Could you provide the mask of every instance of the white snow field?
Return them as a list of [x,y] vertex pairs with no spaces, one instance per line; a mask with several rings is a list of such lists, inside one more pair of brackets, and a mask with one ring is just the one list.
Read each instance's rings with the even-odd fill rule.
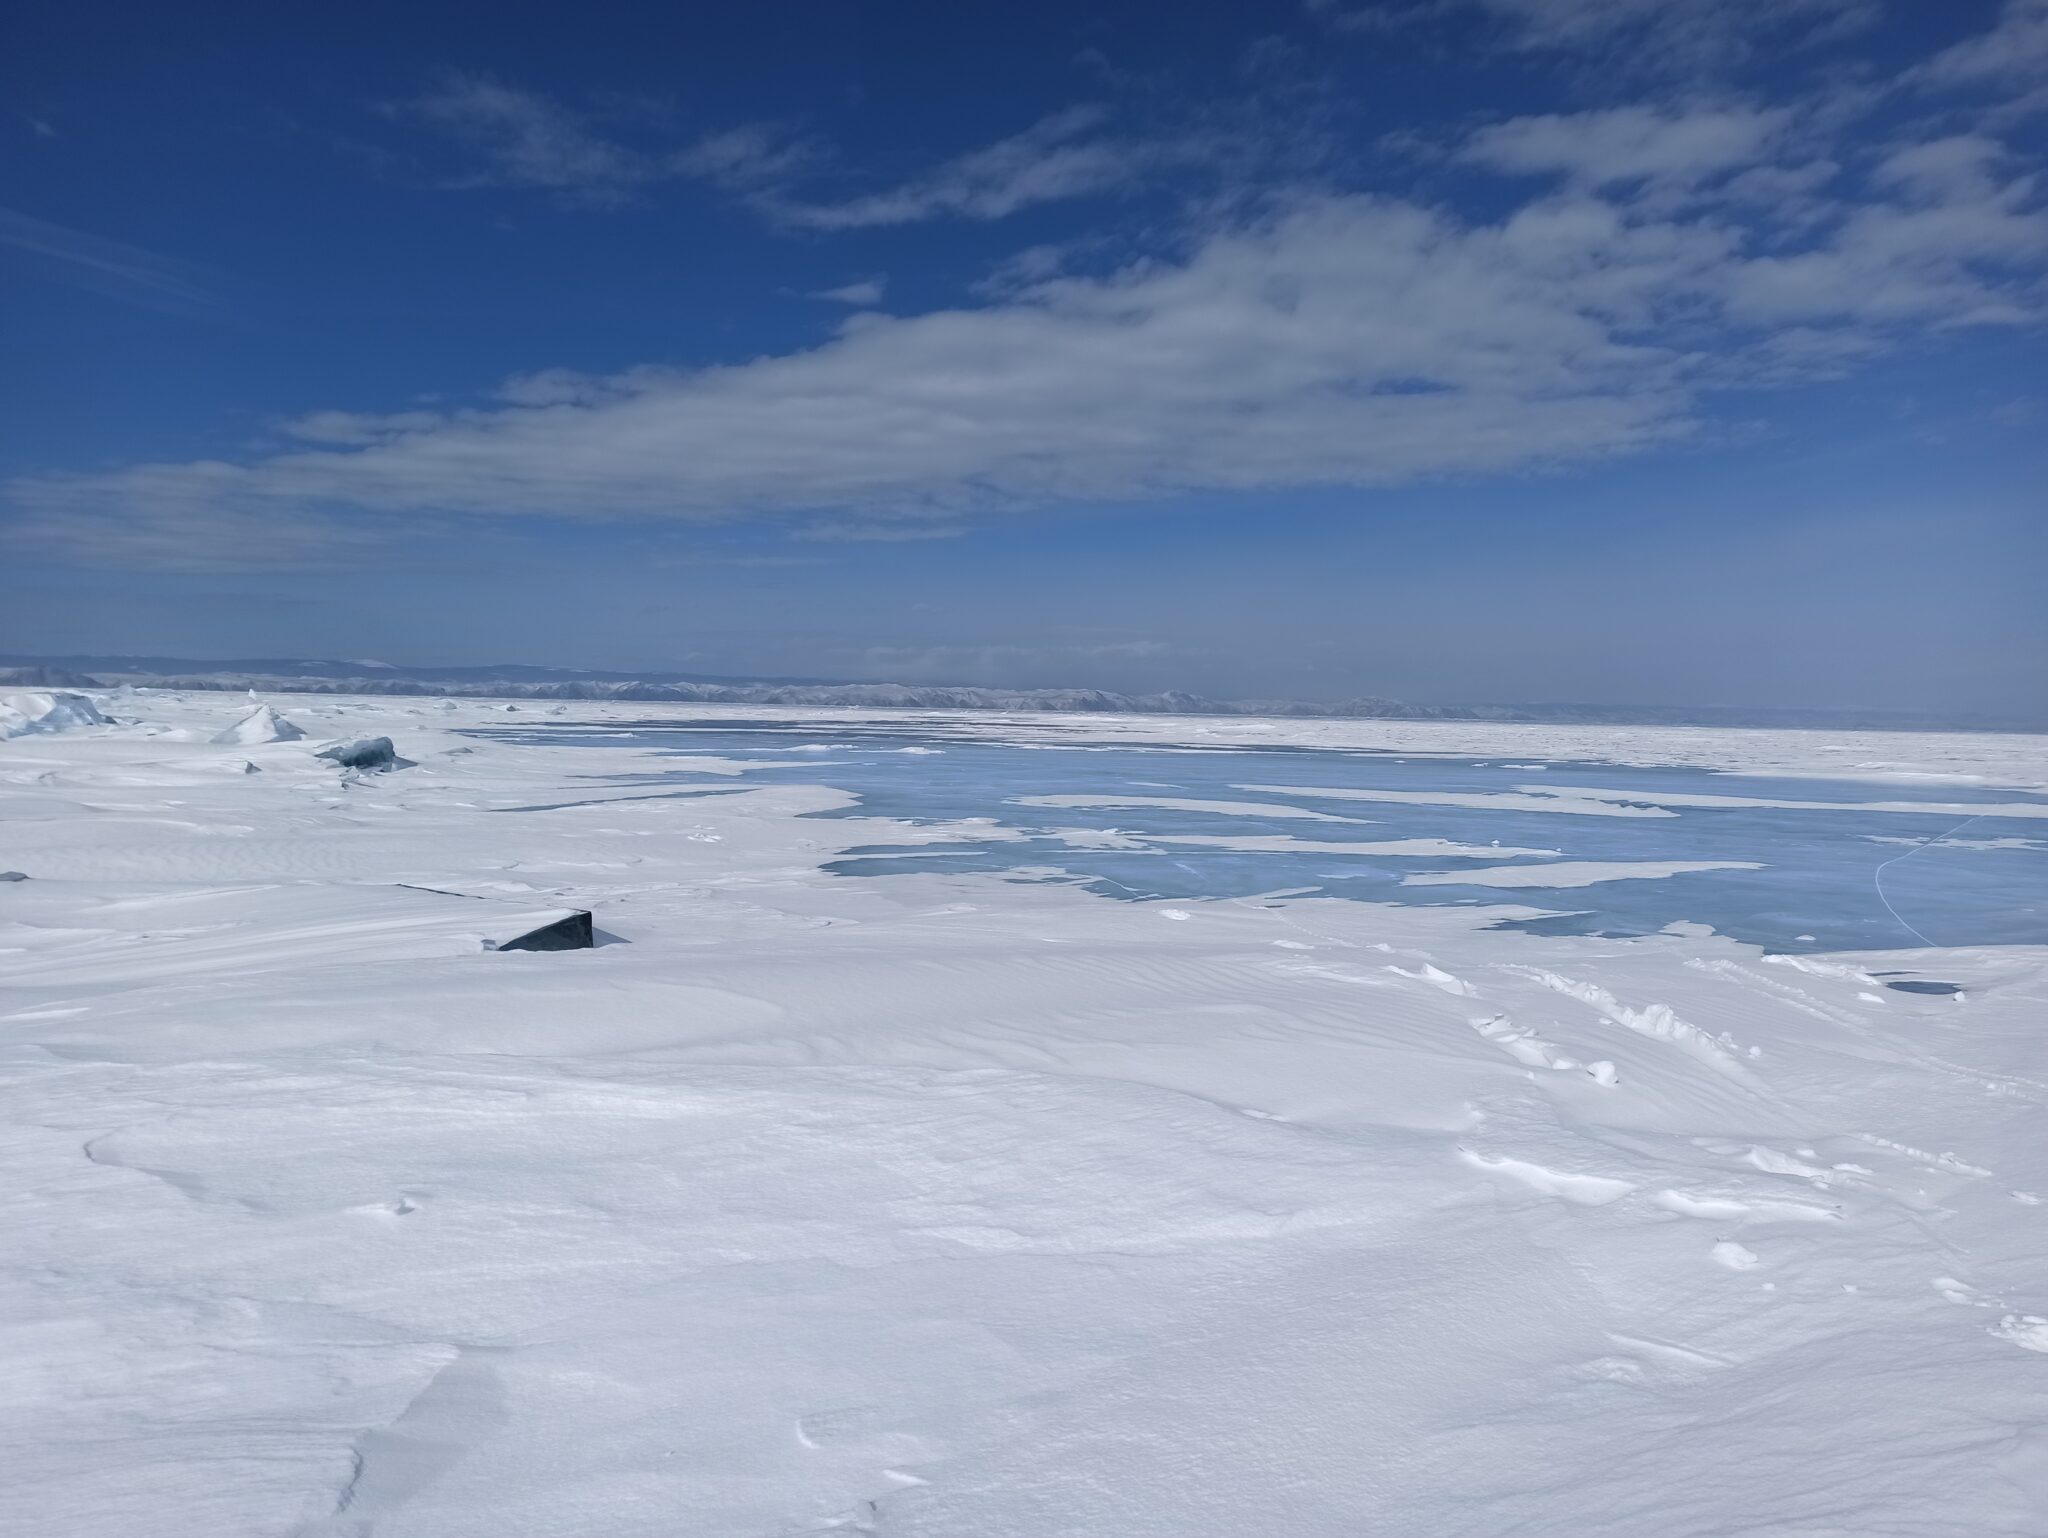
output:
[[[990,828],[799,815],[849,806],[825,756],[752,779],[734,759],[664,757],[626,732],[572,749],[462,733],[484,723],[646,721],[656,708],[308,697],[276,702],[293,741],[231,696],[109,693],[0,743],[0,893],[0,1531],[38,1538],[794,1538],[1220,1538],[1954,1537],[2048,1531],[2048,946],[1774,955],[1691,924],[1625,940],[1492,927],[1583,894],[1502,889],[1495,904],[1424,906],[1327,898],[1131,901],[981,871],[845,877],[821,869],[850,849],[988,839]],[[949,729],[1129,742],[1346,744],[1433,752],[1867,778],[1879,803],[1904,784],[2002,788],[2016,807],[2048,781],[2043,739],[1388,723],[949,717]],[[597,914],[596,949],[535,955],[486,949],[507,922],[575,907]],[[1495,859],[1480,882],[1524,881],[1551,850],[1471,848],[1447,820],[1426,853]],[[415,768],[359,774],[314,757],[332,740],[387,735]],[[1615,828],[1612,795],[1563,787],[1546,822]],[[1358,798],[1301,830],[1331,840],[1375,808]],[[1553,885],[1663,873],[1552,867]],[[1896,992],[1881,973],[1957,984],[1949,996]],[[824,720],[820,712],[718,709],[723,719]],[[1695,814],[1671,797],[1642,837]]]

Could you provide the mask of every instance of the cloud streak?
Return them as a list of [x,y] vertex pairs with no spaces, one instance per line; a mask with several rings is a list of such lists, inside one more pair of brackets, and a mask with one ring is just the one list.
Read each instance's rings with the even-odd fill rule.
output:
[[1628,181],[1690,187],[1706,179],[1763,164],[1793,116],[1788,110],[1722,106],[1682,111],[1629,106],[1602,111],[1527,116],[1480,130],[1465,145],[1461,158],[1507,174],[1563,174],[1584,187],[1603,188]]
[[1165,170],[1244,154],[1205,134],[1118,136],[1105,131],[1110,113],[1099,104],[1081,104],[1052,113],[1015,134],[962,153],[884,190],[839,198],[801,189],[834,169],[825,149],[781,123],[749,123],[708,134],[681,148],[641,149],[603,131],[595,118],[552,98],[489,77],[451,72],[427,92],[377,109],[390,120],[425,124],[460,147],[468,164],[438,179],[448,189],[523,188],[548,191],[567,204],[602,209],[632,205],[661,182],[699,181],[734,195],[771,223],[793,230],[834,232],[904,225],[940,219],[998,220],[1034,206],[1121,191]]
[[188,315],[216,311],[220,303],[204,270],[145,250],[0,207],[0,247],[23,256],[44,275],[143,308]]
[[1950,46],[1913,73],[1915,83],[1934,88],[1955,88],[1988,83],[2030,85],[2038,89],[2048,80],[2048,0],[2007,0],[1997,24],[1991,30]]
[[1742,65],[1767,52],[1835,39],[1868,26],[1881,14],[1880,0],[1702,0],[1691,4],[1664,0],[1411,0],[1407,3],[1344,6],[1332,0],[1309,0],[1308,8],[1342,31],[1377,33],[1430,25],[1469,29],[1474,22],[1491,23],[1497,49],[1592,56],[1632,73],[1687,73]]
[[629,204],[655,183],[695,179],[746,192],[793,174],[810,160],[813,150],[779,124],[746,124],[708,135],[680,149],[643,151],[603,132],[591,117],[549,97],[489,77],[456,72],[445,75],[429,90],[406,100],[381,104],[379,111],[392,120],[422,123],[440,132],[468,153],[469,167],[441,179],[448,189],[527,188],[549,191],[568,202],[603,208]]
[[771,196],[761,205],[770,216],[793,227],[833,231],[906,224],[945,216],[993,221],[1034,205],[1105,193],[1128,185],[1167,156],[1164,143],[1123,142],[1094,134],[1108,116],[1101,106],[1083,105],[1051,114],[1022,132],[949,160],[927,173],[888,190],[838,202],[801,202]]

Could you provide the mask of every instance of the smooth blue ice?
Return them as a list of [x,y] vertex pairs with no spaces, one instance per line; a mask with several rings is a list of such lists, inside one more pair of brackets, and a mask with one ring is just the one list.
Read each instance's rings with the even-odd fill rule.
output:
[[[1500,927],[1629,937],[1688,921],[1783,952],[2007,943],[2048,943],[2048,820],[1984,815],[1960,829],[1952,805],[2048,804],[2048,799],[2014,791],[1932,785],[1737,776],[1698,769],[1629,767],[1597,762],[1422,758],[1368,751],[1280,748],[1224,750],[987,741],[930,725],[707,722],[633,727],[635,743],[690,756],[715,755],[776,763],[741,776],[738,784],[792,778],[839,787],[859,797],[858,807],[818,817],[887,817],[921,824],[988,818],[1016,836],[927,846],[869,845],[825,867],[844,878],[888,879],[909,873],[974,872],[1071,883],[1112,898],[1199,900],[1320,896],[1414,905],[1491,905],[1543,910],[1541,916],[1503,916]],[[1403,886],[1405,875],[1550,861],[1340,854],[1162,845],[1133,849],[1078,849],[1052,835],[1079,827],[1145,839],[1174,836],[1258,836],[1359,843],[1418,838],[1558,851],[1559,861],[1747,861],[1763,867],[1604,881],[1581,888],[1505,888],[1468,884]],[[1335,799],[1309,793],[1323,788],[1498,794],[1544,785],[1597,787],[1641,796],[1712,795],[1805,803],[1797,807],[1676,807],[1672,816],[1624,817]],[[1153,806],[1041,807],[1018,799],[1049,794],[1263,803],[1360,819],[1346,822]],[[704,787],[702,774],[594,780],[591,798],[677,786]],[[1937,802],[1927,813],[1828,810],[1811,802]],[[510,736],[567,745],[620,739],[567,727]],[[1943,841],[1949,835],[1966,841],[2021,840],[2020,847],[1970,848]],[[1287,795],[1246,785],[1301,787]]]

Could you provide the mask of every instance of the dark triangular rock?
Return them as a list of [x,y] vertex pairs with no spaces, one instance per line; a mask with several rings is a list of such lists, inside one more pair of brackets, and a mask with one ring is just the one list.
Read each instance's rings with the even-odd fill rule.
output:
[[501,951],[554,951],[594,947],[594,937],[592,913],[577,909],[565,917],[499,943],[496,948]]

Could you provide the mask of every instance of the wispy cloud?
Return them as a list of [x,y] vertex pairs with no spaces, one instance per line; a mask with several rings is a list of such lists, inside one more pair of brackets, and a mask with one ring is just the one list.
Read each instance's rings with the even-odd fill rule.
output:
[[552,98],[487,76],[450,72],[418,96],[379,105],[386,118],[427,124],[452,140],[465,152],[466,165],[440,178],[449,188],[520,187],[547,190],[568,201],[609,208],[630,202],[652,184],[681,179],[701,180],[746,191],[789,175],[808,159],[811,149],[784,127],[767,124],[742,125],[711,134],[683,147],[641,148],[603,130],[595,117]]
[[1049,115],[1020,133],[953,158],[926,173],[887,190],[837,202],[803,202],[785,198],[770,199],[763,207],[782,222],[803,228],[838,230],[909,223],[940,217],[998,220],[1032,205],[1102,193],[1127,185],[1161,157],[1159,144],[1117,140],[1096,133],[1108,116],[1102,106],[1082,105]]
[[15,253],[42,276],[98,292],[108,297],[145,308],[180,314],[203,314],[219,310],[219,301],[208,273],[202,267],[0,207],[0,247]]
[[1521,117],[1479,130],[1463,146],[1464,159],[1508,173],[1565,175],[1580,186],[1597,189],[1625,182],[1658,183],[1683,187],[1774,161],[1773,148],[1793,118],[1790,110],[1737,106],[1685,110],[1634,105],[1601,111]]
[[879,304],[884,297],[886,286],[885,280],[879,276],[851,282],[831,288],[815,291],[810,294],[811,298],[865,308]]
[[1944,50],[1914,72],[1914,82],[1931,87],[1950,88],[1984,83],[2015,84],[2038,87],[2048,83],[2048,0],[2007,0],[1997,23],[1991,30],[1966,39]]
[[[607,209],[635,203],[662,182],[695,181],[719,188],[786,230],[833,232],[951,219],[997,221],[1031,207],[1124,191],[1176,171],[1203,168],[1213,181],[1256,176],[1288,156],[1300,160],[1304,125],[1299,107],[1282,122],[1256,98],[1139,130],[1116,131],[1109,108],[1096,102],[1070,106],[992,143],[966,150],[879,191],[848,192],[860,179],[820,142],[785,123],[757,122],[720,129],[681,146],[638,145],[613,127],[646,128],[640,120],[618,122],[522,87],[483,75],[446,74],[427,92],[377,109],[392,121],[425,125],[457,146],[462,163],[431,178],[450,189],[525,188],[547,191],[568,204]],[[378,152],[385,162],[413,164],[417,157]]]
[[666,162],[679,173],[700,178],[742,193],[758,192],[777,185],[815,165],[824,152],[785,123],[750,123],[710,133]]
[[1880,0],[1621,0],[1408,0],[1404,3],[1345,5],[1336,0],[1308,0],[1307,9],[1342,31],[1383,32],[1433,25],[1469,29],[1476,22],[1491,24],[1494,46],[1511,50],[1599,56],[1606,66],[1628,73],[1686,72],[1745,63],[1778,50],[1834,39],[1867,26],[1881,14]]
[[452,186],[536,186],[602,199],[614,198],[662,174],[657,164],[596,134],[581,116],[540,95],[479,76],[451,75],[430,91],[386,108],[391,114],[412,117],[445,131],[475,153],[478,166],[455,177]]

